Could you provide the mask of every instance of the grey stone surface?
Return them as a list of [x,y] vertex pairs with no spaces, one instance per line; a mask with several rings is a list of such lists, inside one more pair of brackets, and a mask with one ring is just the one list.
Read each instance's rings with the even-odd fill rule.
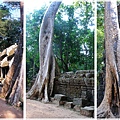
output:
[[68,72],[65,73],[67,74],[74,74],[74,72],[72,71]]
[[89,73],[89,70],[77,70],[76,73],[77,74],[85,73]]
[[64,105],[64,107],[70,109],[74,107],[73,102],[66,102]]
[[56,98],[52,97],[49,99],[53,102],[55,99]]
[[79,105],[75,105],[73,109],[75,111],[80,112],[81,106]]
[[[94,71],[92,70],[79,70],[74,73],[75,72],[69,72],[61,74],[58,80],[56,81],[55,82],[55,86],[54,93],[57,94],[55,93],[59,94],[58,93],[62,94],[66,96],[68,101],[73,101],[73,98],[81,98],[81,97],[85,99],[86,99],[86,94],[87,96],[86,91],[89,90],[90,90],[92,94],[93,97],[94,95],[92,91],[94,90],[94,78],[89,76],[89,75],[94,74]],[[87,87],[86,85],[87,83]]]
[[90,78],[94,77],[94,74],[92,73],[87,73],[85,74],[86,78]]
[[55,94],[54,99],[59,101],[63,101],[67,100],[67,97],[65,95],[61,94]]
[[78,105],[82,107],[86,106],[87,104],[88,106],[88,100],[87,99],[79,98],[74,98],[73,101],[73,105]]
[[73,101],[73,105],[78,105],[82,106],[82,98],[74,98]]
[[80,113],[80,114],[84,115],[88,117],[94,117],[94,107],[92,106],[86,106],[88,107],[84,107],[82,108],[81,106]]
[[90,73],[94,73],[94,70],[89,70]]
[[59,101],[59,106],[64,105],[66,102],[67,101]]

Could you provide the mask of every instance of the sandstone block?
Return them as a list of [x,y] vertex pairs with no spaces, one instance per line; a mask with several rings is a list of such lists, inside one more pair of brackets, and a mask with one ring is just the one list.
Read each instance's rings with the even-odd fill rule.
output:
[[78,105],[82,107],[86,106],[88,101],[86,99],[80,98],[74,98],[73,101],[73,105]]
[[70,72],[65,72],[67,73],[63,74],[63,78],[69,78],[73,76],[74,74],[74,72],[72,71]]
[[89,70],[90,73],[94,73],[94,70]]
[[5,49],[1,52],[1,56],[6,55],[7,50]]
[[64,105],[64,107],[70,109],[74,107],[73,102],[66,102]]
[[59,106],[64,105],[66,102],[67,101],[59,101]]
[[76,77],[81,78],[85,77],[85,74],[83,73],[79,74],[76,74]]
[[87,73],[85,74],[86,78],[93,78],[94,76],[94,74],[92,73]]
[[87,70],[78,70],[77,69],[76,74],[85,73],[89,73],[91,71]]
[[94,117],[94,107],[92,106],[88,106],[90,107],[84,107],[80,109],[80,113],[85,116],[90,117]]
[[52,97],[49,99],[53,102],[55,99],[56,98]]
[[73,105],[78,105],[82,106],[82,98],[74,98],[73,101]]
[[65,95],[61,94],[55,94],[54,99],[60,101],[66,101],[67,99],[67,97]]
[[75,111],[80,112],[81,106],[79,105],[75,105],[73,109]]
[[66,72],[66,74],[70,74],[73,75],[75,73],[72,71],[68,72]]

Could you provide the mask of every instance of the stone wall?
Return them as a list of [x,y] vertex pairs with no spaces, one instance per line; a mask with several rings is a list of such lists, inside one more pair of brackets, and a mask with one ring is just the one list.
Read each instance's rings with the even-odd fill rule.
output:
[[92,70],[80,70],[78,71],[74,72],[76,73],[72,72],[67,72],[63,74],[61,74],[59,78],[55,80],[55,85],[54,94],[63,94],[67,96],[69,101],[72,101],[74,97],[75,98],[83,98],[94,101],[94,71]]
[[7,74],[7,73],[11,66],[14,59],[14,55],[17,49],[17,44],[13,44],[15,45],[12,45],[9,47],[5,49],[1,52],[0,53],[0,82],[3,81]]

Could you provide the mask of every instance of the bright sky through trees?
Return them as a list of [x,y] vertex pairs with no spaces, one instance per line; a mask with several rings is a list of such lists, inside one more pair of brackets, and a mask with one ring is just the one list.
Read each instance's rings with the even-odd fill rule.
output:
[[[48,3],[49,5],[51,0],[33,0],[35,1],[29,0],[25,0],[25,7],[27,14],[29,11],[29,13],[34,11],[36,9],[40,9],[41,6],[46,5],[48,6]],[[65,4],[69,5],[73,3],[73,1],[77,1],[75,0],[63,0],[62,2]]]
[[[13,9],[15,10],[10,10],[11,14],[12,12],[11,17],[13,17],[14,19],[18,19],[20,16],[20,10],[18,9]],[[0,0],[0,4],[4,4],[4,2],[9,1],[13,2],[17,1],[21,1],[19,0]]]

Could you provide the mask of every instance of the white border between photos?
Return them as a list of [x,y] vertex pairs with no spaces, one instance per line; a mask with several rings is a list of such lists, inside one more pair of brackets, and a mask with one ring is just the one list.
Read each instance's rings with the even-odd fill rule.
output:
[[[94,10],[95,8],[94,15],[95,26],[94,37],[94,109],[95,107],[94,112],[94,118],[84,118],[86,120],[87,120],[97,119],[97,1],[105,1],[103,0],[79,0],[82,1],[89,1],[87,2],[91,1],[95,2],[95,5]],[[24,19],[23,23],[24,27],[24,34],[23,32],[24,36],[23,40],[24,50],[24,55],[23,53],[24,57],[23,59],[24,61],[24,78],[23,85],[24,89],[23,87],[24,93],[23,91],[24,99],[24,103],[23,114],[23,118],[21,118],[25,120],[27,119],[26,117],[26,6],[25,8],[26,4],[26,0],[2,0],[3,1],[9,1],[13,2],[14,1],[14,2],[19,1],[24,1]],[[36,118],[36,120],[41,119],[41,120],[45,120],[45,118]],[[71,120],[69,119],[73,120],[73,118],[69,118],[68,120]],[[60,118],[57,119],[53,119],[56,120],[60,120]],[[62,118],[61,119],[67,120],[68,119]],[[33,117],[32,119],[28,119],[29,120],[33,120]],[[22,120],[20,119],[14,119],[17,120]],[[77,118],[74,118],[74,120],[77,119]],[[81,119],[82,120],[83,118],[78,118]],[[108,1],[110,0],[105,0]],[[13,120],[12,118],[11,120]]]
[[97,4],[96,0],[95,1],[95,6],[94,17],[95,25],[94,38],[94,119],[97,119]]
[[23,21],[24,19],[23,23],[24,27],[23,26],[24,31],[23,36],[24,34],[24,40],[23,38],[24,46],[24,59],[25,57],[24,62],[25,60],[24,69],[24,84],[23,82],[24,88],[24,104],[23,115],[23,119],[27,120],[26,119],[26,11],[25,4],[25,0],[23,0],[24,2],[24,17]]

